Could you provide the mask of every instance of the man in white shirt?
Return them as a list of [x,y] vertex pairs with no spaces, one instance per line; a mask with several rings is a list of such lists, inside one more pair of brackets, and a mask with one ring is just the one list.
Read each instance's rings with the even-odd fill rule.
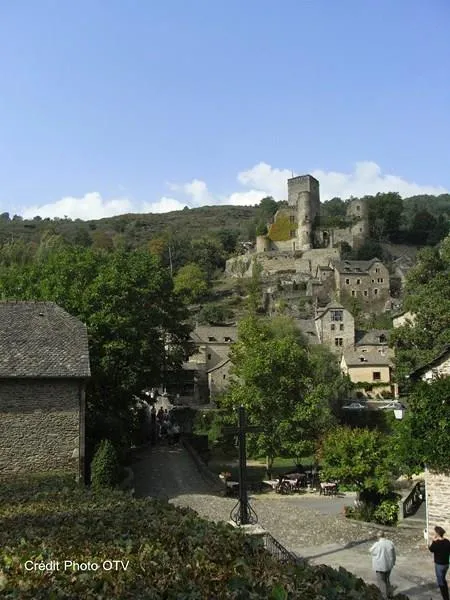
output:
[[372,546],[369,551],[372,556],[372,562],[373,568],[376,573],[377,582],[379,586],[384,598],[389,598],[391,593],[390,574],[396,562],[396,552],[393,542],[385,538],[385,533],[381,530],[378,534],[378,541],[374,544]]

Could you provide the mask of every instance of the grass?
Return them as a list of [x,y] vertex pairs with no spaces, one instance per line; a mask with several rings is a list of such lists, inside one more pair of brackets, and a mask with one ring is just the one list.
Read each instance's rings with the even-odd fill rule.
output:
[[[212,472],[219,474],[222,472],[230,472],[232,480],[237,480],[239,469],[237,455],[229,457],[218,450],[213,448],[208,466]],[[249,482],[259,482],[266,479],[266,464],[264,459],[257,459],[256,461],[248,458],[247,467],[247,477]],[[276,457],[272,469],[272,476],[276,478],[277,475],[288,472],[293,470],[298,462],[296,458]],[[305,466],[313,464],[313,457],[306,457],[298,461]]]

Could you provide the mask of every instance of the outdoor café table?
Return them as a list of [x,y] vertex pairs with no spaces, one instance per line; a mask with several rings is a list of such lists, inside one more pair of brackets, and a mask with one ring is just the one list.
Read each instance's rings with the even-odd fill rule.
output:
[[332,482],[321,482],[320,485],[320,494],[327,495],[335,495],[337,491],[337,484]]

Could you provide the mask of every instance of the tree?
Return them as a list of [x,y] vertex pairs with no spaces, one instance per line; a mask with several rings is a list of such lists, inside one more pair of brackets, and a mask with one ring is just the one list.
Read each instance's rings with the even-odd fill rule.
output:
[[190,349],[189,336],[190,328],[184,324],[188,314],[179,299],[174,295],[170,275],[147,250],[128,252],[121,249],[110,252],[66,246],[54,250],[40,260],[29,264],[0,269],[0,285],[6,297],[24,300],[51,300],[87,324],[89,337],[90,359],[92,377],[89,383],[87,396],[88,408],[87,431],[89,438],[94,441],[104,437],[120,443],[128,436],[134,395],[139,395],[143,388],[160,385],[164,370],[178,369]]
[[390,192],[386,193],[379,193],[374,196],[367,196],[362,199],[368,201],[368,207],[369,227],[372,238],[379,241],[396,241],[402,220],[403,205],[403,201],[400,195],[395,192]]
[[225,229],[221,229],[217,232],[217,236],[225,252],[229,254],[233,253],[236,249],[237,242],[239,237],[239,230],[235,229],[223,228]]
[[342,483],[356,486],[359,492],[374,492],[387,493],[391,486],[391,467],[389,463],[390,456],[388,438],[377,431],[365,429],[342,427],[338,427],[326,435],[322,441],[318,455],[322,468],[322,476],[327,480],[337,480]]
[[414,327],[404,326],[393,330],[391,342],[396,354],[396,367],[397,379],[401,380],[413,370],[422,364],[427,362],[439,354],[450,341],[450,236],[441,243],[441,248],[425,248],[418,253],[416,264],[409,272],[406,278],[404,308],[416,315]]
[[272,196],[267,196],[262,199],[259,204],[258,211],[260,214],[263,221],[268,221],[274,216],[278,209],[278,204]]
[[264,319],[259,319],[252,314],[239,323],[239,341],[233,345],[230,356],[233,367],[232,372],[233,378],[229,393],[221,400],[221,407],[230,410],[241,405],[246,407],[251,423],[264,426],[264,433],[252,435],[248,442],[250,453],[267,457],[267,470],[270,475],[274,458],[278,455],[301,456],[310,454],[318,438],[330,425],[333,420],[327,399],[315,384],[312,371],[310,358],[305,344],[292,321],[284,318],[275,319],[271,322]]
[[422,471],[424,465],[433,470],[440,472],[449,473],[450,469],[450,377],[438,379],[430,383],[420,382],[414,388],[408,399],[408,409],[402,422],[397,441],[397,456],[402,465],[407,467],[409,472],[416,473]]
[[422,210],[414,215],[411,227],[409,233],[410,242],[417,245],[425,245],[428,243],[430,234],[434,234],[437,224],[436,218],[427,210]]
[[183,296],[186,302],[190,303],[194,302],[203,296],[207,292],[208,287],[205,275],[203,271],[199,265],[194,263],[189,263],[180,268],[180,269],[174,278],[174,290],[179,296]]
[[233,312],[228,308],[222,305],[216,304],[207,304],[203,306],[198,316],[199,321],[203,323],[216,324],[222,324],[224,323],[233,317]]

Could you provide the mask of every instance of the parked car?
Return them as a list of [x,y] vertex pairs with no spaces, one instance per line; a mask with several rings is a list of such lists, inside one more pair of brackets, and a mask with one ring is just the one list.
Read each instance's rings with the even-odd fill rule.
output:
[[405,409],[405,406],[399,402],[391,402],[381,407],[380,406],[380,410],[387,410],[385,409],[394,410]]
[[350,404],[342,407],[343,409],[350,410],[361,410],[366,408],[366,406],[358,402],[351,402]]

